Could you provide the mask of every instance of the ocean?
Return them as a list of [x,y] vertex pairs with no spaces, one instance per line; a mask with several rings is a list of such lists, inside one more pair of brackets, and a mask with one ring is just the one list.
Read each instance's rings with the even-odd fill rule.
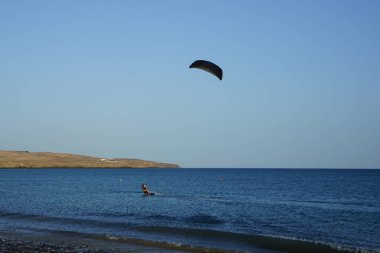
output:
[[[28,231],[34,233],[72,234],[81,237],[90,237],[101,240],[144,244],[167,250],[201,252],[226,252],[230,251],[267,253],[272,252],[380,252],[380,170],[274,169],[0,169],[0,230]],[[144,196],[140,188],[144,181],[155,196]]]

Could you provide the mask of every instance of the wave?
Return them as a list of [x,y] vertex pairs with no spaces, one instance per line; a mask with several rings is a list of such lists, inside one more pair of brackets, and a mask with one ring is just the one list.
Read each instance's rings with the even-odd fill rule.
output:
[[[34,224],[42,223],[46,222],[50,223],[63,225],[64,231],[62,231],[62,226],[31,226],[29,230],[47,230],[52,233],[75,233],[82,236],[91,236],[97,239],[139,244],[147,246],[157,247],[195,252],[209,252],[252,251],[262,252],[271,251],[282,251],[298,253],[305,252],[324,252],[328,253],[349,252],[380,252],[378,249],[367,249],[316,241],[307,240],[296,238],[291,238],[257,234],[247,234],[206,229],[179,227],[157,226],[146,226],[127,223],[83,219],[45,216],[39,215],[16,213],[0,212],[0,218],[4,218],[30,221]],[[199,222],[211,224],[218,224],[223,222],[215,217],[201,214],[189,217],[190,222]],[[167,216],[152,217],[157,218],[168,220],[172,218]],[[93,228],[85,231],[79,231],[78,227]]]
[[89,216],[100,217],[113,217],[118,218],[131,217],[154,221],[172,221],[170,222],[177,221],[192,224],[216,225],[224,224],[226,221],[219,218],[215,216],[204,214],[193,215],[188,217],[183,217],[183,218],[166,215],[160,214],[152,214],[152,215],[133,213],[121,213],[115,212],[117,213],[95,212],[91,212],[93,213],[88,213]]
[[68,236],[78,238],[88,239],[92,239],[106,241],[110,241],[114,242],[131,244],[164,249],[178,251],[178,252],[183,251],[191,252],[210,253],[229,253],[238,252],[238,251],[219,249],[221,248],[214,248],[206,247],[191,245],[184,243],[159,241],[147,240],[139,238],[131,237],[119,236],[104,234],[96,234],[80,233],[72,231],[55,231],[43,230],[39,230],[35,232],[49,233],[63,237]]
[[75,218],[63,217],[57,217],[41,215],[32,214],[14,213],[0,212],[0,218],[14,219],[32,222],[32,224],[45,223],[49,223],[53,224],[81,226],[88,228],[90,227],[99,228],[110,228],[129,229],[132,225],[132,224],[116,222],[98,220],[86,219]]
[[[185,223],[194,224],[215,225],[224,224],[225,221],[214,216],[204,214],[200,214],[182,218],[175,217],[167,215],[155,214],[151,215],[134,213],[124,213],[116,212],[112,213],[104,212],[88,212],[87,216],[91,217],[95,217],[106,218],[104,217],[118,218],[133,217],[137,219],[140,219],[156,221],[181,221]],[[4,212],[0,212],[0,217],[15,219],[19,219],[32,221],[37,222],[51,222],[67,224],[75,224],[94,225],[110,227],[124,227],[128,225],[132,225],[131,223],[121,222],[117,222],[107,221],[95,219],[83,219],[78,218],[49,216],[33,214],[14,213]]]
[[341,253],[346,252],[365,253],[369,252],[374,253],[374,252],[379,253],[380,251],[372,249],[357,248],[329,243],[324,242],[307,240],[295,238],[283,237],[268,235],[259,235],[261,234],[252,235],[237,233],[203,229],[194,229],[170,227],[149,226],[139,227],[139,230],[145,232],[152,232],[162,234],[179,236],[185,238],[205,238],[218,244],[232,242],[239,245],[243,248],[248,248],[261,250],[280,251],[299,253],[307,252],[314,253],[324,252],[329,253]]
[[154,247],[171,250],[194,252],[222,253],[241,252],[270,252],[277,251],[297,253],[301,253],[305,252],[316,253],[322,252],[329,253],[378,253],[380,250],[376,250],[357,248],[353,248],[319,242],[315,242],[293,238],[278,237],[259,235],[245,235],[226,232],[201,230],[191,230],[175,228],[157,227],[145,227],[145,229],[164,232],[174,232],[189,236],[205,236],[222,241],[227,241],[236,240],[250,245],[252,247],[247,247],[245,250],[227,249],[216,247],[211,247],[196,245],[192,245],[187,243],[170,241],[149,240],[133,237],[120,236],[105,234],[98,234],[80,233],[73,231],[60,231],[38,230],[38,232],[47,232],[58,235],[65,235],[83,238],[139,245],[150,247]]

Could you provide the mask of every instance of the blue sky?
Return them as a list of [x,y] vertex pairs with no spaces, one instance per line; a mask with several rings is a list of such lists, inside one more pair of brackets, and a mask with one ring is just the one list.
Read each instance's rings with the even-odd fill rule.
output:
[[[307,168],[380,168],[380,11],[380,1],[326,1],[270,1],[225,1],[221,0],[197,1],[143,1],[94,1],[86,0],[52,1],[0,0],[0,149],[63,152],[106,157],[129,157],[176,163],[184,167],[244,167],[261,168],[284,167]],[[212,60],[224,69],[223,81],[203,71],[187,68],[196,59]]]

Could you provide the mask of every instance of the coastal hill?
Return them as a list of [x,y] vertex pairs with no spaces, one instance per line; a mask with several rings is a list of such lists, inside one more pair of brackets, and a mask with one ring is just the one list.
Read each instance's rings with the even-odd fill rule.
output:
[[179,168],[179,165],[167,163],[162,163],[137,159],[117,158],[112,159],[70,154],[59,153],[43,152],[15,151],[0,151],[0,168]]

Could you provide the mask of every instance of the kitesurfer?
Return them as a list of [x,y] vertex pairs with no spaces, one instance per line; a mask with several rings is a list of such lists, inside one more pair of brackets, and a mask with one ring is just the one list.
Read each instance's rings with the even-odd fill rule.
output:
[[148,196],[151,195],[151,194],[148,189],[147,184],[146,186],[143,182],[141,185],[142,192],[143,190],[144,195]]

